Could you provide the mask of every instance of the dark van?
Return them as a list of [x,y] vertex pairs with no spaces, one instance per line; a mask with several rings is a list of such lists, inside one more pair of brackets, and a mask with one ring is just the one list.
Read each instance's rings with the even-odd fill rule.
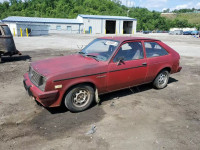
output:
[[8,26],[4,24],[0,23],[0,63],[1,61],[1,57],[4,56],[11,56],[17,54],[21,55],[21,53],[16,49],[12,34],[11,33],[11,32]]

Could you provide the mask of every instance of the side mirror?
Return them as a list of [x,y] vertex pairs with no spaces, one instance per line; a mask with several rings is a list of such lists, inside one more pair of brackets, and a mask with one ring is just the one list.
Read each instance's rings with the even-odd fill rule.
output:
[[123,63],[124,65],[124,57],[121,57],[117,58],[118,62],[117,60],[117,65],[121,65]]

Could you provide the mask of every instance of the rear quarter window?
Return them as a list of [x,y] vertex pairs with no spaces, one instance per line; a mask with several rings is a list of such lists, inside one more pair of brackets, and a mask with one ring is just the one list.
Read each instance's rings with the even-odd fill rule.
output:
[[161,56],[168,55],[168,52],[162,47],[157,43],[155,42],[145,42],[144,45],[145,43],[146,55],[148,58]]

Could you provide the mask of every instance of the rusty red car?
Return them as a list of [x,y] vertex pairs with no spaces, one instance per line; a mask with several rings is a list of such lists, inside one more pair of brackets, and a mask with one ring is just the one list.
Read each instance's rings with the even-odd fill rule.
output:
[[35,98],[35,100],[45,107],[56,107],[63,104],[72,112],[79,112],[88,109],[93,101],[99,102],[98,96],[110,92],[143,84],[152,82],[154,87],[158,89],[166,88],[169,79],[169,75],[178,72],[183,68],[179,66],[180,55],[174,50],[159,40],[139,37],[119,37],[104,37],[95,39],[78,53],[70,55],[64,56],[33,62],[30,65],[28,73],[25,74],[23,82],[25,87],[29,94]]

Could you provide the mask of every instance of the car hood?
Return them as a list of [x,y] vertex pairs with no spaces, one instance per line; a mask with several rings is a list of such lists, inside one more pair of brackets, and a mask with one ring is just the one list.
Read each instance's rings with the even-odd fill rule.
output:
[[35,71],[44,76],[49,77],[66,74],[67,72],[67,76],[64,77],[70,77],[79,76],[87,74],[92,74],[104,72],[106,68],[106,66],[105,68],[106,62],[99,61],[99,62],[92,58],[83,56],[79,54],[74,54],[70,55],[59,57],[42,60],[31,63],[31,65]]

